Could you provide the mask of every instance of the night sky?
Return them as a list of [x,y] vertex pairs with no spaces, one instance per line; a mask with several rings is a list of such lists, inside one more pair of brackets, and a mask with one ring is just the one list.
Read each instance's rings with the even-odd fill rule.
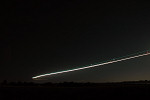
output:
[[[6,80],[11,81],[32,81],[32,77],[41,74],[59,71],[69,69],[80,67],[94,63],[110,59],[117,57],[123,56],[145,50],[150,49],[150,3],[146,2],[142,2],[122,0],[119,2],[110,1],[98,2],[90,2],[86,0],[81,1],[77,0],[73,1],[67,0],[66,1],[62,0],[37,1],[36,2],[28,1],[24,2],[21,0],[6,2],[4,5],[4,10],[2,16],[2,23],[5,31],[3,33],[0,37],[1,52],[0,54],[2,59],[0,69],[0,81]],[[55,75],[46,78],[47,81],[54,82],[75,81],[76,82],[102,82],[121,81],[144,80],[150,80],[150,56],[145,56],[143,57],[121,62],[94,68],[78,71]]]

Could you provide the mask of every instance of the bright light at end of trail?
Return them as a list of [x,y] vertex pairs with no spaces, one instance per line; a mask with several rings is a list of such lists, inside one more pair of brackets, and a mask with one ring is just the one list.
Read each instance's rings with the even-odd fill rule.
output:
[[103,63],[92,65],[84,67],[78,68],[73,69],[69,70],[62,71],[50,73],[40,75],[33,77],[32,78],[32,79],[36,79],[41,77],[48,76],[56,74],[64,73],[74,71],[85,69],[94,67],[99,66],[100,66],[113,63],[127,60],[139,57],[149,55],[150,53],[149,52],[135,56],[128,57],[120,59],[115,60],[114,58],[114,60]]

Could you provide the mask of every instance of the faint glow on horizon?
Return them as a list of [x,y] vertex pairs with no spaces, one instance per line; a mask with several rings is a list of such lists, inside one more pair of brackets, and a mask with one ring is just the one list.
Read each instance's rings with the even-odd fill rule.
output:
[[[41,77],[53,75],[63,73],[75,71],[85,69],[94,67],[99,66],[100,66],[113,63],[127,60],[139,57],[145,56],[150,54],[148,51],[146,53],[137,55],[138,56],[134,56],[123,58],[121,58],[116,60],[114,59],[110,61],[98,64],[88,66],[79,68],[72,69],[63,71],[56,72],[44,74],[33,77],[32,78],[32,79],[36,79]],[[145,52],[145,51],[144,50],[144,52]],[[138,54],[138,53],[137,52],[137,54]]]

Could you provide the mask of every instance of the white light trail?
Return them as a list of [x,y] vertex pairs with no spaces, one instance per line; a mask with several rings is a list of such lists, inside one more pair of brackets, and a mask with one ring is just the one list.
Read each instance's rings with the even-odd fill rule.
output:
[[113,63],[127,60],[140,57],[148,55],[150,55],[150,53],[148,52],[143,54],[142,54],[130,57],[128,57],[116,60],[110,61],[103,63],[92,65],[84,67],[78,68],[73,69],[69,70],[62,71],[50,73],[40,75],[33,77],[32,78],[32,79],[36,79],[41,77],[53,75],[63,73],[75,71],[85,69],[94,67],[99,66],[100,66]]

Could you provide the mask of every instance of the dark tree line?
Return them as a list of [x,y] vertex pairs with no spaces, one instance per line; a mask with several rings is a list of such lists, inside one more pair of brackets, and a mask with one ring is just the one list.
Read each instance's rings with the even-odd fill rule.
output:
[[133,81],[118,82],[113,82],[99,83],[85,82],[86,83],[73,82],[69,82],[55,83],[50,82],[42,83],[28,82],[20,82],[22,81],[14,82],[9,82],[6,80],[4,80],[4,81],[0,83],[0,86],[43,86],[58,87],[80,87],[95,86],[107,86],[122,85],[146,85],[144,84],[150,85],[150,80]]

